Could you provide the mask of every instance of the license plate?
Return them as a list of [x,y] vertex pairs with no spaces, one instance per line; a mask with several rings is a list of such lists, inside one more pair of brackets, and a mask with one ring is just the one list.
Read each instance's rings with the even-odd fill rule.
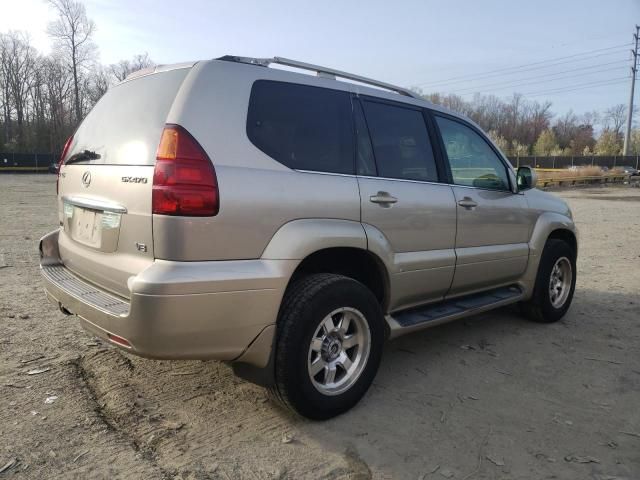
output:
[[100,229],[101,225],[96,212],[91,210],[76,207],[74,208],[73,221],[72,238],[77,241],[96,248],[100,247],[101,232]]

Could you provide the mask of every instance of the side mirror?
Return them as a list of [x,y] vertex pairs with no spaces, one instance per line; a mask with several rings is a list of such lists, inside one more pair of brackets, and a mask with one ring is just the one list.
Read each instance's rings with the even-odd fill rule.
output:
[[518,168],[516,177],[517,181],[518,191],[523,191],[531,189],[536,187],[538,178],[536,171],[532,168],[527,166],[523,166]]

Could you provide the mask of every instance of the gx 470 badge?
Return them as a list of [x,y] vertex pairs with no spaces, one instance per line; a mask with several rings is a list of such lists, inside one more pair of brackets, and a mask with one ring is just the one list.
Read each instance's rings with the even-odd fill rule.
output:
[[123,183],[139,183],[146,184],[148,180],[146,177],[136,177],[124,176],[120,178]]

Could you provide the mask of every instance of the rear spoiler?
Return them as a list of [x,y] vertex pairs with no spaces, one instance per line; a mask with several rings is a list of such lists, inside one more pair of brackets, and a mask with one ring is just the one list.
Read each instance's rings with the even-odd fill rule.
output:
[[192,61],[190,62],[185,62],[173,64],[161,65],[150,67],[135,71],[129,74],[120,84],[140,77],[162,72],[185,68],[190,68],[194,66],[198,61]]

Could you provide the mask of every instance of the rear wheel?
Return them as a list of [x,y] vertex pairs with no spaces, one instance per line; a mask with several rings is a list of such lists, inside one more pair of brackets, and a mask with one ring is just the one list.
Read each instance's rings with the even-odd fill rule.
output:
[[331,274],[314,274],[295,280],[287,290],[280,313],[275,356],[275,367],[276,381],[273,391],[277,399],[303,416],[313,419],[326,419],[341,414],[354,406],[367,391],[378,369],[384,340],[384,320],[379,304],[374,296],[365,286],[350,278]]
[[549,239],[544,248],[540,262],[533,295],[529,301],[523,303],[523,310],[527,317],[536,322],[549,323],[557,321],[563,317],[569,308],[575,291],[576,273],[576,256],[574,250],[564,241],[557,239]]

